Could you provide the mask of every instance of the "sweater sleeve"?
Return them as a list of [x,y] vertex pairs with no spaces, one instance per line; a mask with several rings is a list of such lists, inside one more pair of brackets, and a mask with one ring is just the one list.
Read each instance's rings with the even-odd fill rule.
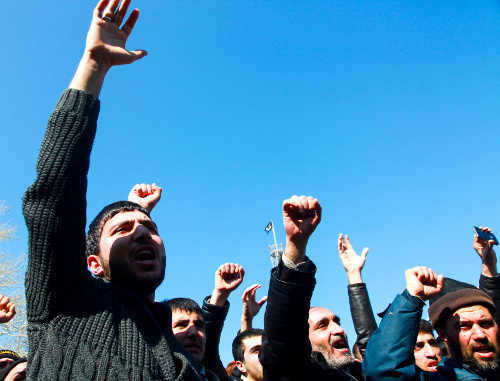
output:
[[42,322],[50,319],[68,305],[76,296],[76,292],[85,278],[90,279],[92,275],[86,270],[85,247],[86,202],[87,174],[89,166],[90,154],[95,134],[100,102],[91,95],[74,89],[68,89],[63,92],[49,120],[36,166],[37,174],[35,182],[28,188],[23,197],[23,211],[29,235],[29,258],[25,281],[26,289],[28,322]]

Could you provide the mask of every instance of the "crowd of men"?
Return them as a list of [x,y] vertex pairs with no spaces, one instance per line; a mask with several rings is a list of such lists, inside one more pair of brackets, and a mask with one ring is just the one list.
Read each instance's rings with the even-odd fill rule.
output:
[[[11,351],[0,351],[0,380],[20,379],[41,380],[247,380],[500,380],[499,357],[500,278],[497,274],[494,241],[474,237],[474,247],[483,262],[479,288],[448,279],[423,266],[406,270],[406,288],[382,314],[378,328],[366,289],[361,277],[368,249],[357,255],[347,235],[338,235],[338,251],[348,278],[349,301],[357,338],[351,351],[337,315],[323,306],[311,306],[311,299],[316,283],[314,253],[305,254],[308,241],[321,220],[322,211],[319,201],[313,197],[295,196],[283,201],[283,218],[286,240],[284,254],[271,273],[268,296],[257,301],[256,292],[261,285],[255,284],[244,291],[241,329],[235,335],[232,347],[234,362],[226,369],[219,356],[219,341],[229,307],[228,297],[242,283],[245,273],[239,264],[227,263],[216,269],[214,291],[200,304],[185,297],[158,302],[154,294],[165,275],[165,247],[150,213],[161,198],[161,188],[156,185],[138,184],[132,190],[127,201],[119,201],[105,207],[92,221],[86,234],[86,195],[90,153],[96,132],[100,103],[98,99],[106,74],[113,66],[133,63],[148,54],[144,50],[129,51],[124,47],[140,14],[136,8],[126,17],[131,0],[101,0],[95,8],[82,59],[68,89],[63,92],[49,120],[37,163],[37,178],[23,196],[23,210],[29,233],[29,261],[26,276],[26,290],[29,350],[27,362]],[[0,319],[13,318],[12,304],[3,302],[0,306]],[[253,327],[252,321],[265,303],[263,329]],[[430,321],[421,320],[423,307],[428,300]],[[12,378],[9,373],[22,364],[25,370]],[[480,229],[489,234],[489,227]]]

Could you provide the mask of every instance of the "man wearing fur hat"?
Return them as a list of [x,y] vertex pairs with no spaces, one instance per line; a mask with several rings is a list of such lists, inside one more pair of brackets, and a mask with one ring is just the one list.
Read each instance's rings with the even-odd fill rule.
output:
[[397,296],[385,315],[379,327],[372,336],[368,345],[363,364],[363,370],[368,380],[489,380],[500,380],[499,361],[500,350],[499,343],[499,327],[494,317],[498,309],[499,281],[496,269],[496,255],[492,248],[493,243],[481,240],[477,236],[474,241],[474,247],[482,259],[483,269],[480,283],[487,293],[476,288],[463,288],[449,292],[444,290],[446,294],[435,300],[429,309],[429,315],[433,325],[439,335],[446,343],[450,352],[450,358],[443,358],[436,368],[436,372],[426,372],[416,366],[413,349],[415,345],[419,322],[425,301],[435,298],[443,289],[443,275],[437,276],[435,272],[425,267],[416,267],[405,272],[407,288],[403,293]]

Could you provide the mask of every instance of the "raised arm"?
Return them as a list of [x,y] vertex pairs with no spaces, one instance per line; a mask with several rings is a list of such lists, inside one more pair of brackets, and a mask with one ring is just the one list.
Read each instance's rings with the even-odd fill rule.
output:
[[286,243],[284,256],[296,265],[302,263],[305,259],[306,247],[309,239],[321,220],[321,207],[317,199],[311,197],[299,196],[294,196],[283,202],[283,221],[286,234]]
[[202,308],[205,324],[206,341],[205,348],[205,352],[202,363],[205,367],[215,373],[220,380],[226,380],[228,377],[219,355],[219,346],[221,333],[229,307],[228,296],[242,283],[245,273],[243,267],[238,264],[232,263],[226,263],[218,268],[215,274],[215,286],[211,296],[205,299]]
[[[95,10],[83,58],[69,89],[64,91],[48,121],[47,128],[37,162],[37,178],[25,193],[23,200],[23,210],[29,234],[29,258],[26,276],[26,289],[28,321],[37,322],[45,321],[67,308],[75,301],[75,294],[85,288],[82,283],[90,280],[91,276],[86,267],[85,248],[86,204],[87,176],[91,150],[95,135],[100,103],[97,97],[105,75],[111,66],[132,62],[122,59],[125,42],[139,14],[135,10],[120,31],[119,26],[131,1],[126,0],[114,14],[120,1],[100,1]],[[101,19],[106,15],[114,20]]]
[[[493,240],[486,241],[475,235],[474,238],[473,247],[481,259],[482,265],[482,270],[479,283],[480,289],[486,292],[493,300],[496,307],[496,311],[494,317],[496,321],[500,324],[500,277],[497,271],[497,257],[493,248],[494,242]],[[479,227],[484,232],[491,233],[491,229],[487,227]]]
[[241,320],[241,325],[240,332],[253,328],[252,321],[253,323],[253,318],[257,315],[263,305],[267,300],[267,296],[264,296],[260,301],[256,301],[256,291],[262,286],[258,284],[254,284],[246,289],[242,296],[243,310]]
[[315,265],[305,257],[306,247],[309,239],[321,220],[321,207],[317,199],[303,196],[299,197],[294,196],[283,203],[283,218],[286,235],[286,244],[284,256],[277,267],[272,270],[264,322],[263,342],[259,356],[260,361],[263,367],[264,380],[297,380],[316,379],[311,358],[311,346],[308,335],[309,334],[308,317],[311,299],[315,284]]
[[368,251],[368,247],[363,249],[361,256],[358,256],[354,250],[348,235],[339,234],[338,249],[340,258],[347,274],[349,284],[348,289],[349,301],[351,314],[357,337],[356,344],[362,357],[364,355],[367,343],[372,334],[377,328],[377,326],[369,298],[366,286],[362,281],[361,272],[365,264]]
[[422,371],[415,365],[414,350],[418,333],[418,329],[424,302],[439,294],[443,286],[443,275],[438,275],[431,269],[424,267],[416,267],[405,271],[407,289],[402,294],[397,296],[387,311],[379,327],[373,334],[368,343],[362,366],[367,380],[423,380]]
[[128,51],[125,47],[126,42],[132,31],[139,16],[139,11],[136,9],[133,10],[121,29],[120,27],[124,20],[131,1],[132,0],[124,0],[120,5],[120,0],[101,0],[94,10],[92,22],[87,36],[86,45],[84,53],[74,77],[69,86],[71,88],[84,91],[98,98],[106,75],[109,70],[112,66],[129,64],[147,55],[146,51],[142,50]]
[[158,187],[154,182],[152,185],[143,183],[141,184],[137,184],[133,187],[128,196],[128,200],[136,203],[144,207],[150,214],[156,205],[157,205],[161,198],[162,188]]

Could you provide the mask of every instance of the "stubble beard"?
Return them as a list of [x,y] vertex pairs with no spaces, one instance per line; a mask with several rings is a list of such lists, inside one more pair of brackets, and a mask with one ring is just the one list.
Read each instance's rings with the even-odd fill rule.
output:
[[339,355],[335,354],[335,352],[330,353],[326,353],[323,347],[315,345],[312,345],[312,349],[313,351],[321,353],[325,359],[328,365],[332,369],[343,369],[354,364],[355,358],[351,351],[347,353]]
[[[464,363],[479,371],[485,375],[489,379],[494,379],[498,378],[500,368],[498,355],[499,351],[499,347],[498,343],[492,343],[489,339],[487,344],[493,346],[495,349],[495,356],[491,360],[483,359],[477,359],[474,355],[474,351],[468,347],[464,347],[459,343],[452,340],[448,340],[448,345],[454,354],[457,361]],[[494,378],[489,378],[493,376],[497,376]]]
[[102,265],[105,277],[113,283],[128,289],[138,296],[147,296],[154,292],[157,288],[164,280],[166,264],[166,259],[164,256],[160,261],[161,271],[157,274],[139,274],[131,269],[130,264],[122,261],[113,261],[110,263],[103,260]]

